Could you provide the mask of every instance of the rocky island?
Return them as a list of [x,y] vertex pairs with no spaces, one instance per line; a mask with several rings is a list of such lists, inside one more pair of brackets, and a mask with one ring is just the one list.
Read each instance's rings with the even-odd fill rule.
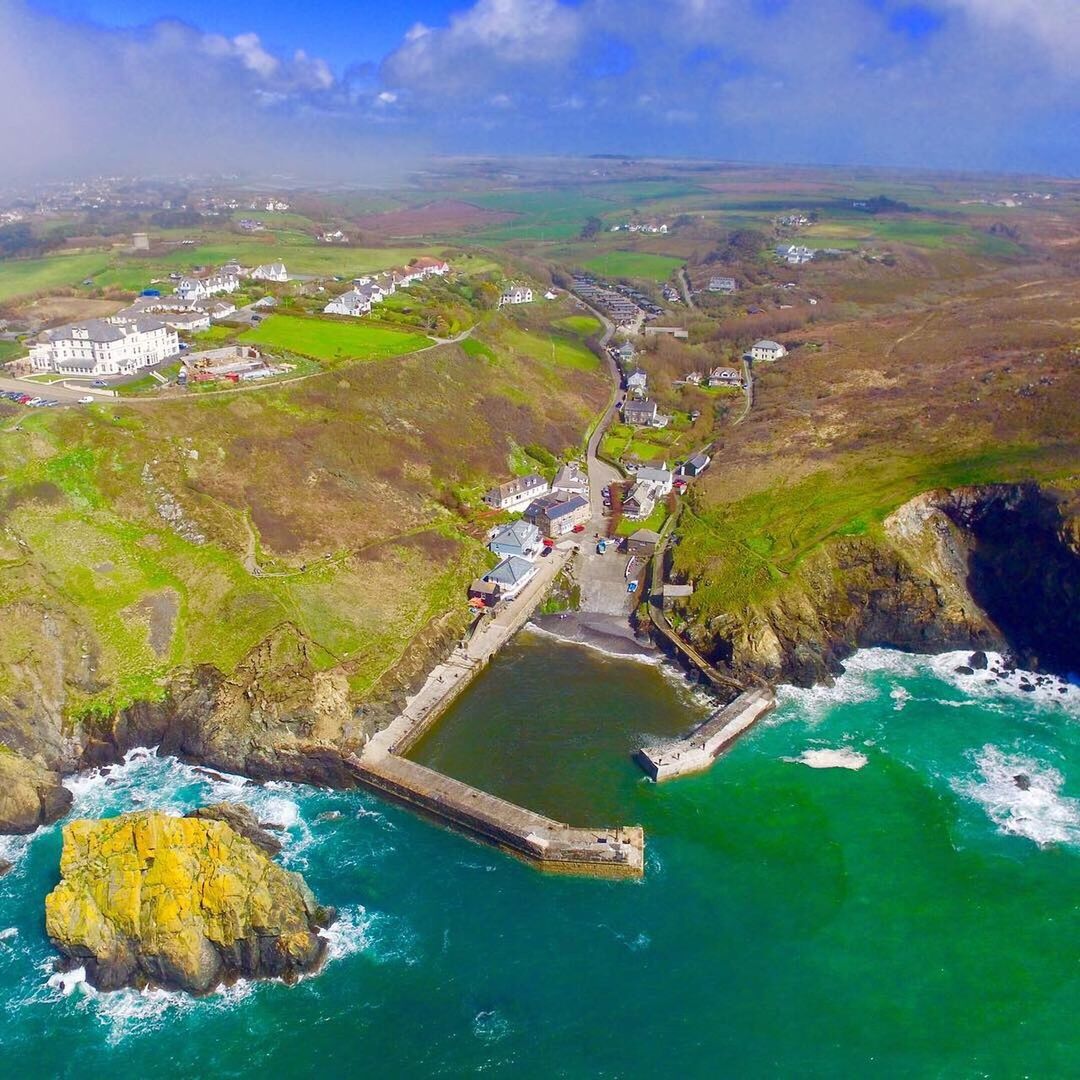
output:
[[204,994],[236,978],[281,978],[288,982],[318,968],[325,958],[326,941],[318,932],[332,921],[334,912],[319,905],[301,877],[280,867],[266,854],[280,848],[244,807],[200,808],[185,818],[152,811],[133,813],[106,820],[75,820],[64,826],[60,884],[46,898],[46,931],[69,968],[83,966],[89,983],[101,991],[150,986]]

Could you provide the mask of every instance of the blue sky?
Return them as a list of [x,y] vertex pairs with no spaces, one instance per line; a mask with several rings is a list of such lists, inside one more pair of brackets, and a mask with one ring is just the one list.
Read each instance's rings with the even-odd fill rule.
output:
[[0,113],[0,144],[21,150],[0,165],[2,171],[143,165],[161,168],[219,165],[223,155],[237,167],[334,174],[412,164],[427,153],[614,153],[694,156],[753,161],[896,165],[1080,175],[1080,0],[426,0],[406,5],[324,0],[318,5],[158,0],[0,0],[0,92],[23,107]]
[[271,52],[289,53],[300,47],[327,60],[338,71],[355,62],[377,62],[399,44],[409,27],[418,21],[439,23],[459,4],[451,0],[425,0],[419,3],[383,4],[330,0],[315,7],[302,3],[275,4],[262,0],[186,0],[182,4],[169,0],[43,0],[32,6],[73,21],[84,20],[118,28],[133,28],[162,18],[179,18],[203,29],[232,36],[255,30]]

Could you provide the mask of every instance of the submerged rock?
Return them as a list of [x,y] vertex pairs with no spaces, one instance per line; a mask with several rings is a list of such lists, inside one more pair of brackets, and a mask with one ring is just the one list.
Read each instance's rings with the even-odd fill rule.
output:
[[321,966],[327,945],[317,931],[331,920],[332,912],[319,906],[301,877],[273,863],[256,845],[223,820],[203,817],[177,818],[150,810],[106,820],[75,820],[64,827],[60,883],[46,899],[46,933],[71,966],[85,966],[87,980],[100,990],[154,986],[202,994],[234,978],[280,977],[288,981]]
[[56,821],[66,813],[72,803],[72,795],[62,784],[60,776],[23,756],[0,746],[0,834],[23,834],[32,832],[40,826]]
[[4,876],[13,868],[13,864],[2,858],[0,858],[0,877]]

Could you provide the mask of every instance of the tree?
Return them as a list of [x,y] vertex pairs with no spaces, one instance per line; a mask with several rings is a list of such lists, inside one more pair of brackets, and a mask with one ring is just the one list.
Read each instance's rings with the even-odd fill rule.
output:
[[597,216],[590,216],[586,221],[581,231],[580,236],[581,239],[592,239],[603,229],[603,223]]

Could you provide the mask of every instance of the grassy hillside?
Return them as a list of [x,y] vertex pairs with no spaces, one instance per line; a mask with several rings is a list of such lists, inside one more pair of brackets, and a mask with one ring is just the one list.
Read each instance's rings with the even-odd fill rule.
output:
[[[41,607],[94,667],[94,679],[67,688],[71,713],[112,707],[159,694],[167,671],[205,662],[229,671],[275,628],[286,624],[307,640],[318,665],[343,670],[360,699],[433,627],[464,626],[464,585],[491,560],[480,540],[489,522],[472,496],[510,472],[525,445],[557,454],[577,445],[608,390],[602,377],[576,367],[571,385],[545,360],[493,343],[484,355],[448,345],[416,356],[352,364],[294,385],[210,398],[119,404],[30,416],[0,441],[0,471],[4,476],[0,549],[0,610],[13,626]],[[4,659],[34,659],[34,636],[5,637]]]

